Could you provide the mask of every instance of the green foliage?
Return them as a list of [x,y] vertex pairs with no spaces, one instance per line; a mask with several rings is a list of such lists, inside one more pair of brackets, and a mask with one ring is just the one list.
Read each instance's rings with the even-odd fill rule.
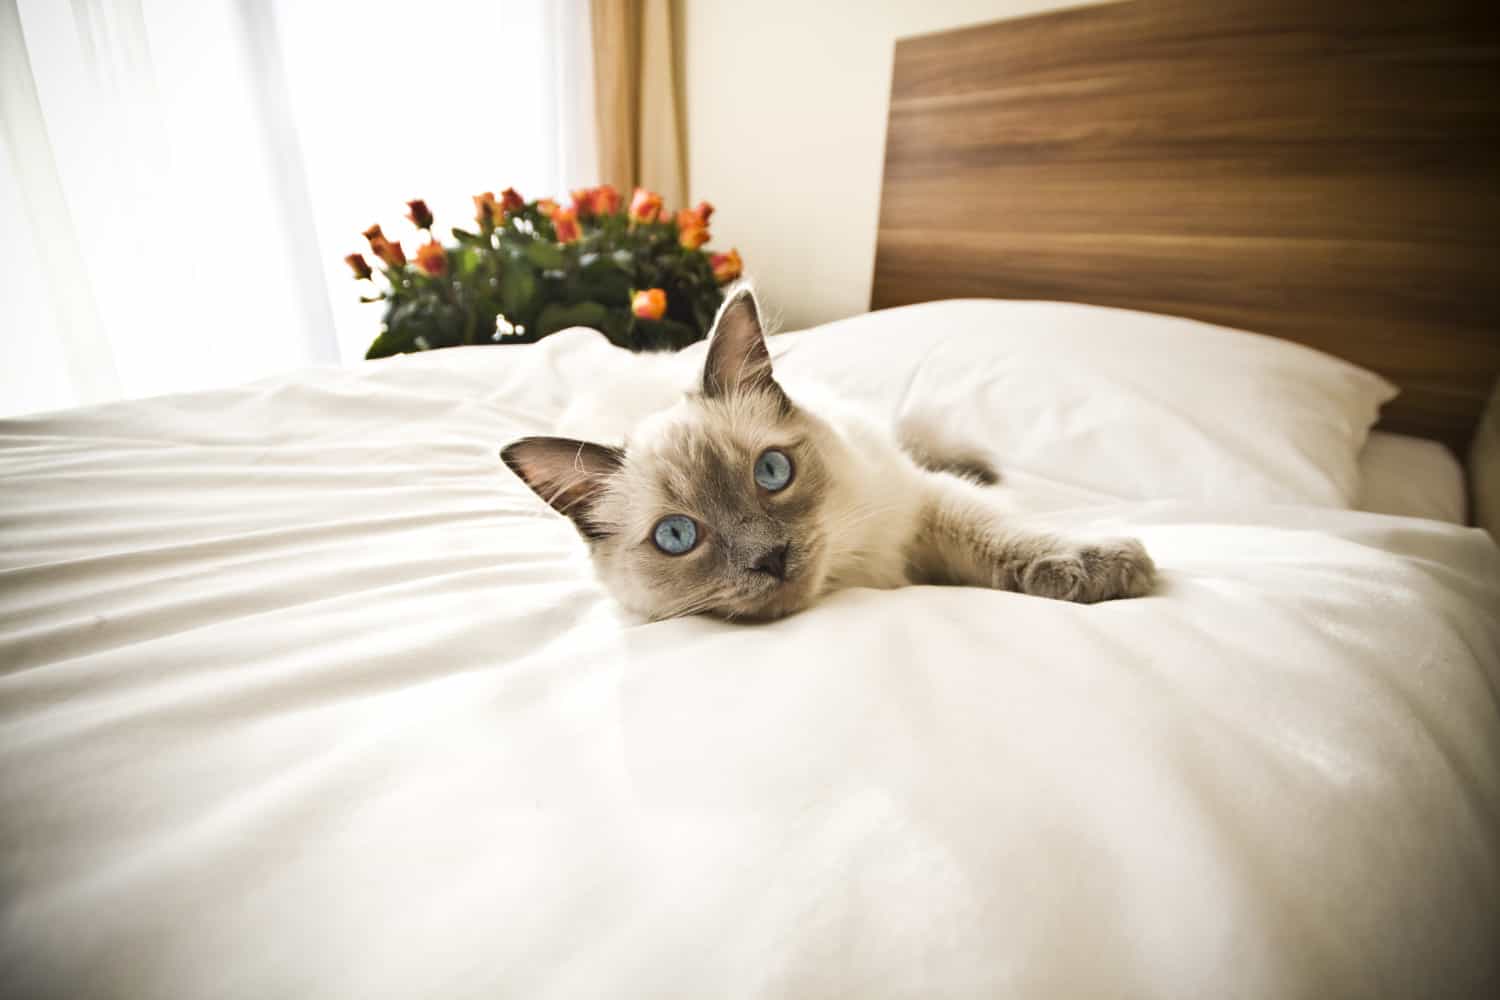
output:
[[[612,189],[592,189],[571,209],[557,209],[549,202],[522,203],[511,194],[505,213],[486,195],[475,199],[480,216],[476,229],[452,228],[452,243],[441,247],[432,239],[430,213],[417,218],[428,223],[427,242],[410,262],[375,227],[367,234],[387,289],[361,300],[385,302],[382,330],[367,350],[367,358],[470,344],[529,343],[571,326],[599,329],[614,344],[634,350],[673,350],[703,338],[723,297],[709,253],[683,244],[696,242],[678,225],[706,227],[709,206],[656,222],[630,218]],[[631,306],[635,293],[655,289],[666,293],[665,313],[656,319],[636,315]],[[375,280],[359,254],[346,258],[358,277]],[[608,211],[592,212],[596,192],[609,191]]]

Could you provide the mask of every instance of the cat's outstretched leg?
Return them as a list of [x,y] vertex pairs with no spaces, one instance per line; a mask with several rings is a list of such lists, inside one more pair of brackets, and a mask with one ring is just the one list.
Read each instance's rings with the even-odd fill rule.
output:
[[1155,582],[1155,564],[1139,541],[1132,538],[1083,539],[1026,527],[987,502],[982,491],[965,483],[937,488],[911,544],[908,561],[913,582],[989,587],[1084,604],[1150,594]]

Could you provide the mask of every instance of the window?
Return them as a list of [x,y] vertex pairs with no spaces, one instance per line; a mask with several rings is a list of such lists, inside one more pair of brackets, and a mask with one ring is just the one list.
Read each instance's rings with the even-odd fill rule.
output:
[[415,245],[401,217],[405,198],[426,198],[443,232],[470,219],[474,192],[506,187],[549,195],[596,181],[587,5],[583,2],[452,0],[424,5],[368,0],[83,0],[0,2],[0,37],[5,87],[0,192],[4,293],[0,298],[0,410],[11,413],[243,381],[300,365],[357,361],[378,328],[379,306],[362,306],[342,256],[365,248],[359,233],[374,221]]

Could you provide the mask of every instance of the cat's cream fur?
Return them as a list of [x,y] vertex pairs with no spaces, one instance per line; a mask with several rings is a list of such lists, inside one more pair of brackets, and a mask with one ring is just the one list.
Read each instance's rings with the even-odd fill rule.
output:
[[[638,424],[622,449],[562,438],[526,437],[503,450],[505,463],[556,509],[572,518],[587,543],[601,581],[623,605],[651,619],[706,612],[733,619],[766,620],[801,611],[831,591],[851,587],[888,589],[911,584],[971,585],[1086,603],[1149,594],[1155,577],[1152,561],[1136,539],[1076,540],[1024,527],[987,484],[996,477],[982,452],[913,421],[892,429],[847,403],[808,386],[791,395],[774,379],[754,295],[745,286],[731,292],[716,318],[699,391]],[[666,555],[651,541],[656,523],[671,514],[687,515],[697,524],[698,543],[684,555]],[[751,469],[768,447],[791,455],[795,472],[788,487],[771,493],[757,485]],[[778,572],[765,571],[767,553],[785,553]]]

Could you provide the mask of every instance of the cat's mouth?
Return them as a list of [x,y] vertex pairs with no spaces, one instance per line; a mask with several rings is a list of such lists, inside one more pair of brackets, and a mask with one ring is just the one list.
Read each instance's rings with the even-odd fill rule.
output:
[[752,583],[745,594],[746,598],[753,601],[759,601],[770,600],[788,592],[795,588],[797,579],[789,570],[784,577],[778,578],[760,574],[756,574]]
[[817,545],[805,545],[789,551],[780,574],[754,573],[758,581],[741,592],[743,596],[729,612],[739,620],[770,621],[798,612],[813,602],[820,587],[819,550]]

